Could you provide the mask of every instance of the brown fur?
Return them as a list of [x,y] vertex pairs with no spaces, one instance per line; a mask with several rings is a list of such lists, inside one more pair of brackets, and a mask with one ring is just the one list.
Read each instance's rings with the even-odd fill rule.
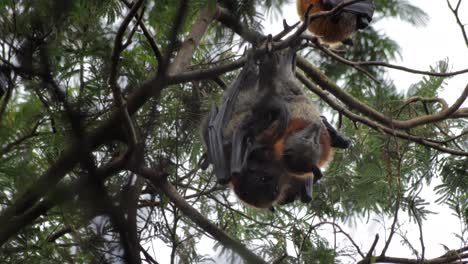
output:
[[[346,13],[342,13],[336,16],[323,17],[315,19],[311,22],[308,28],[310,32],[316,36],[323,42],[331,44],[337,43],[349,38],[356,28],[356,17],[352,14]],[[325,11],[324,7],[321,0],[297,0],[297,9],[298,13],[302,21],[306,11],[310,4],[314,4],[310,12],[310,15],[321,11]]]
[[[308,123],[303,119],[299,119],[291,119],[285,134],[285,136],[276,141],[274,146],[275,152],[275,158],[280,161],[285,148],[285,142],[287,138],[296,132],[308,126]],[[326,166],[333,156],[333,151],[331,147],[330,137],[325,127],[321,130],[320,141],[321,149],[322,151],[318,167]],[[308,172],[307,175],[311,175]]]

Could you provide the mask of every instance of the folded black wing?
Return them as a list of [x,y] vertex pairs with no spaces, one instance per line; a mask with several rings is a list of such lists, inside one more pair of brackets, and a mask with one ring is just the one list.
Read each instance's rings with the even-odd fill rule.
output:
[[[258,73],[253,56],[248,56],[248,60],[244,67],[236,79],[226,91],[223,97],[223,101],[221,107],[216,107],[210,112],[208,125],[207,138],[208,157],[213,166],[215,174],[219,183],[227,183],[230,179],[231,173],[230,160],[227,159],[225,152],[225,145],[233,142],[228,142],[224,139],[223,132],[229,121],[231,120],[239,93],[243,89],[254,88],[256,82],[258,78]],[[233,152],[243,154],[244,146],[239,146],[232,144]],[[234,149],[238,147],[240,148],[240,150]]]
[[[342,11],[353,13],[357,15],[358,17],[358,29],[362,29],[365,28],[372,19],[375,8],[375,6],[372,0],[364,0],[347,6],[342,9]],[[327,6],[334,7],[343,2],[345,1],[343,0],[323,0],[323,3]]]
[[331,147],[345,149],[349,148],[351,144],[351,140],[345,136],[343,135],[332,126],[327,120],[324,116],[321,116],[322,120],[322,122],[326,128],[331,140]]

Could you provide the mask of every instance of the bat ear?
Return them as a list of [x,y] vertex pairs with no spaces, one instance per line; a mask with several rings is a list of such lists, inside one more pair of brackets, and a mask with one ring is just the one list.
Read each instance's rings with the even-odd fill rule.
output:
[[317,183],[316,182],[323,177],[323,175],[319,167],[314,166],[312,170],[312,171],[314,175],[313,179],[313,183]]
[[325,11],[329,11],[329,10],[333,9],[336,4],[332,3],[332,1],[328,0],[323,0],[322,3]]

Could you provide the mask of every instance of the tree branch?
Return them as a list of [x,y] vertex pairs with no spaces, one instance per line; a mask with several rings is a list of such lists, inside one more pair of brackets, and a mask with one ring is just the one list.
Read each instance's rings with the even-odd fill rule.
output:
[[169,64],[172,54],[176,47],[175,42],[176,44],[177,36],[183,25],[184,20],[185,20],[188,8],[188,0],[179,0],[179,6],[178,11],[175,18],[173,22],[173,26],[171,32],[169,36],[169,44],[166,48],[165,54],[163,55],[163,59],[161,64],[158,70],[158,75],[167,75],[169,72]]
[[[42,198],[71,170],[76,166],[83,154],[83,147],[82,142],[73,141],[67,145],[55,162],[20,194],[17,197],[13,204],[7,207],[0,212],[0,246],[4,244],[9,238],[21,229],[24,225],[17,225],[10,220],[16,217],[25,217],[31,220],[24,224],[30,223],[41,214],[41,210],[42,202],[37,202]],[[127,97],[127,110],[130,115],[134,114],[140,108],[151,98],[158,100],[163,89],[169,84],[176,84],[186,80],[182,79],[172,79],[169,83],[162,73],[168,71],[160,66],[160,70],[154,77],[149,79],[133,90],[134,92]],[[90,149],[94,149],[103,144],[121,138],[120,127],[123,121],[120,109],[114,109],[102,123],[82,136],[82,139],[89,143]],[[173,47],[180,25],[174,27],[170,44],[168,45]],[[10,65],[9,67],[24,74],[25,69],[20,68]],[[180,11],[178,17],[185,12],[186,11]],[[165,53],[172,53],[171,48]],[[240,67],[238,62],[234,67]],[[24,214],[28,209],[28,215]],[[73,111],[67,111],[68,114]],[[46,207],[47,211],[50,207]]]
[[312,65],[302,57],[298,56],[297,59],[298,67],[309,77],[323,89],[328,91],[331,93],[344,103],[351,108],[355,109],[370,118],[389,127],[400,129],[409,129],[420,125],[437,122],[448,118],[459,109],[462,104],[468,96],[468,84],[465,88],[461,95],[452,106],[447,109],[435,114],[416,117],[408,120],[394,120],[390,117],[385,116],[379,112],[356,99],[345,92],[326,76],[318,69]]
[[177,56],[172,63],[169,69],[169,74],[176,73],[181,73],[185,71],[188,66],[190,66],[191,61],[196,48],[198,46],[201,39],[204,35],[208,27],[213,20],[216,14],[214,8],[208,5],[200,11],[193,25],[189,34],[183,43],[181,47],[177,53]]
[[109,79],[109,84],[113,95],[114,101],[117,107],[120,111],[124,121],[124,126],[126,130],[127,135],[128,143],[130,147],[135,147],[138,141],[133,123],[127,109],[126,104],[117,81],[119,68],[120,54],[124,48],[123,41],[123,37],[126,30],[129,24],[132,19],[136,14],[138,10],[141,6],[144,0],[139,0],[131,9],[121,24],[117,32],[114,42],[114,46],[111,57],[111,63]]
[[[154,39],[149,32],[142,20],[143,16],[143,14],[142,13],[139,17],[138,13],[135,13],[135,19],[137,22],[144,35],[148,42],[158,62],[158,63],[162,63],[162,55]],[[121,0],[128,8],[132,8],[132,4],[125,0]]]
[[[395,120],[382,114],[374,109],[357,100],[345,92],[319,70],[302,57],[298,56],[297,59],[297,66],[306,73],[306,75],[316,82],[320,86],[331,93],[348,106],[357,110],[370,118],[390,127],[400,129],[409,129],[421,125],[440,121],[451,117],[451,115],[455,114],[468,95],[468,85],[457,101],[450,107],[446,110],[436,114],[423,116],[407,120]],[[239,22],[239,20],[228,13],[223,12],[219,12],[218,20],[226,26],[230,28],[255,46],[258,45],[259,40],[263,40],[267,37],[250,29],[246,26]],[[282,47],[282,44],[278,44],[273,47]]]
[[213,236],[218,241],[226,247],[231,249],[243,258],[249,263],[266,263],[265,261],[245,247],[244,245],[232,238],[223,231],[213,224],[184,200],[177,191],[167,180],[164,176],[157,172],[147,168],[138,168],[135,172],[139,175],[149,180],[161,193],[169,198],[185,215],[206,232]]
[[408,134],[408,133],[390,128],[374,122],[368,118],[357,115],[350,111],[349,108],[344,106],[332,99],[328,93],[315,85],[306,77],[300,73],[296,73],[296,75],[301,82],[310,90],[316,94],[324,100],[328,105],[346,116],[350,119],[354,121],[358,121],[364,124],[377,131],[385,133],[392,136],[395,136],[438,150],[442,152],[463,156],[468,156],[468,152],[455,150],[447,148],[433,142],[431,142],[423,138]]
[[457,24],[458,24],[461,30],[463,38],[464,38],[466,46],[468,47],[468,37],[467,33],[465,29],[465,26],[460,19],[458,11],[461,4],[461,0],[458,0],[456,7],[453,7],[450,2],[450,0],[447,0],[447,3],[449,8],[455,16]]

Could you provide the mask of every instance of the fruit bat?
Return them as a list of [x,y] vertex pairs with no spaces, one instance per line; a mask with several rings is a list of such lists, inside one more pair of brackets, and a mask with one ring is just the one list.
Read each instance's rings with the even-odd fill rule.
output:
[[236,79],[225,92],[221,107],[212,110],[202,128],[208,152],[208,158],[220,183],[229,183],[238,197],[247,204],[259,208],[269,208],[275,204],[287,204],[299,198],[305,202],[310,201],[312,184],[322,177],[320,167],[326,164],[332,157],[331,147],[341,147],[333,142],[349,142],[323,119],[300,88],[294,76],[295,49],[289,49],[263,55],[258,64],[253,56],[249,56],[246,64]]
[[[371,22],[375,7],[372,0],[365,0],[346,6],[335,15],[322,17],[312,20],[308,27],[309,31],[319,38],[323,42],[330,44],[333,44],[341,42],[345,44],[352,45],[352,41],[350,38],[353,32],[368,27],[370,22]],[[322,11],[328,11],[346,0],[297,0],[297,11],[302,20],[310,5],[311,7],[309,15]]]

